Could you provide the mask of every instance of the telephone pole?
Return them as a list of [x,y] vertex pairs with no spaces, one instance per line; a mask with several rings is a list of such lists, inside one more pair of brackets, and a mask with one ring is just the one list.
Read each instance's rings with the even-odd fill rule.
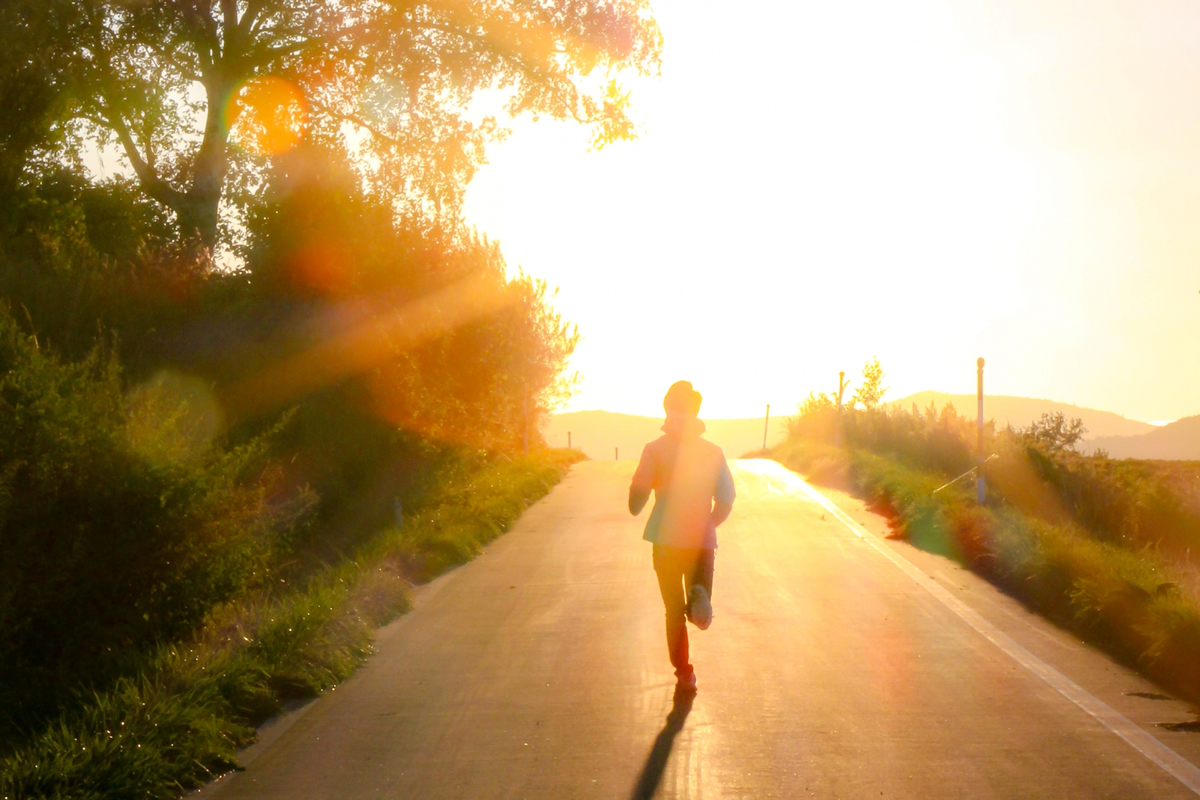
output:
[[845,390],[849,385],[845,380],[845,371],[839,371],[839,384],[837,396],[837,418],[834,443],[836,447],[841,445],[843,396]]
[[984,473],[985,456],[984,451],[984,387],[983,380],[985,360],[981,356],[977,361],[977,400],[978,404],[977,423],[978,428],[977,451],[977,501],[980,505],[984,504],[986,497],[986,491]]
[[767,448],[768,435],[770,411],[770,404],[766,404],[766,412],[764,425],[763,448],[764,452]]

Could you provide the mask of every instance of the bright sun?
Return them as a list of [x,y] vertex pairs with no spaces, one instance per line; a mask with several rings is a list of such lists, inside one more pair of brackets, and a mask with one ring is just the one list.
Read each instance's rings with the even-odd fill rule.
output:
[[988,357],[990,384],[999,393],[1043,396],[1116,410],[1136,418],[1174,418],[1198,410],[1200,373],[1178,371],[1180,357],[1200,358],[1200,317],[1195,307],[1194,265],[1200,257],[1200,211],[1199,115],[1183,113],[1177,99],[1200,91],[1200,68],[1179,30],[1200,30],[1200,8],[1151,9],[1109,2],[1103,15],[1011,0],[965,4],[776,4],[770,13],[728,15],[716,3],[675,0],[654,4],[666,37],[663,77],[637,85],[633,97],[643,132],[636,142],[587,153],[586,133],[567,125],[522,123],[470,185],[467,219],[501,242],[510,263],[561,286],[560,307],[585,336],[574,361],[585,382],[572,407],[655,413],[663,387],[682,377],[697,383],[713,416],[756,415],[767,401],[787,410],[811,389],[832,389],[839,369],[854,374],[876,354],[887,369],[892,398],[925,388],[972,392],[976,356]]

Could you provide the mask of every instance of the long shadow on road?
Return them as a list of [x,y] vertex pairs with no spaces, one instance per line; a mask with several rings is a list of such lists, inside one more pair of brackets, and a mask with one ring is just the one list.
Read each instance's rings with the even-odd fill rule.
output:
[[646,761],[630,800],[650,800],[656,791],[665,770],[675,738],[682,729],[685,721],[692,708],[695,692],[677,690],[674,696],[673,707],[662,730],[658,735]]

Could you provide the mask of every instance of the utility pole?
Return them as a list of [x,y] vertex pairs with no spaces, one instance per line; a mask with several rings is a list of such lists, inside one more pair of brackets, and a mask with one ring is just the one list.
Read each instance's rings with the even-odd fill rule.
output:
[[567,432],[568,440],[568,450],[572,449],[571,436],[571,432],[569,431]]
[[985,360],[981,356],[977,361],[978,436],[977,453],[977,501],[980,505],[984,504],[986,497],[986,491],[984,473],[985,456],[984,451],[984,387],[983,380]]
[[614,460],[619,460],[619,449],[618,447],[614,447]]
[[837,396],[837,417],[834,446],[840,446],[841,442],[842,426],[842,416],[843,396],[848,384],[845,380],[845,371],[839,372],[839,384]]
[[769,420],[770,404],[766,404],[766,411],[764,427],[763,445],[762,449],[765,451],[767,448],[768,433],[769,425]]

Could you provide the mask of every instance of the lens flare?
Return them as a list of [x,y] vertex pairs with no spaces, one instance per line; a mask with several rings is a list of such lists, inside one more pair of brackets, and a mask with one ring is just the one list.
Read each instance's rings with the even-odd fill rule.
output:
[[348,300],[333,309],[323,323],[329,327],[314,346],[268,366],[224,390],[220,398],[226,421],[233,423],[253,418],[352,376],[365,374],[414,349],[499,310],[517,299],[516,293],[506,291],[488,274],[476,273],[404,305],[392,306],[385,300],[378,303]]
[[126,430],[129,445],[133,451],[155,465],[162,466],[195,460],[207,452],[224,424],[223,415],[212,389],[201,379],[165,369],[133,389],[129,396],[129,414]]
[[299,250],[287,265],[291,279],[304,288],[328,296],[337,296],[349,289],[352,283],[352,273],[349,250],[344,244],[330,238],[321,237],[309,242]]
[[260,156],[276,156],[291,150],[303,139],[309,124],[309,106],[301,90],[293,82],[278,77],[267,76],[253,78],[245,82],[233,94],[226,107],[225,118],[234,140],[245,150]]

